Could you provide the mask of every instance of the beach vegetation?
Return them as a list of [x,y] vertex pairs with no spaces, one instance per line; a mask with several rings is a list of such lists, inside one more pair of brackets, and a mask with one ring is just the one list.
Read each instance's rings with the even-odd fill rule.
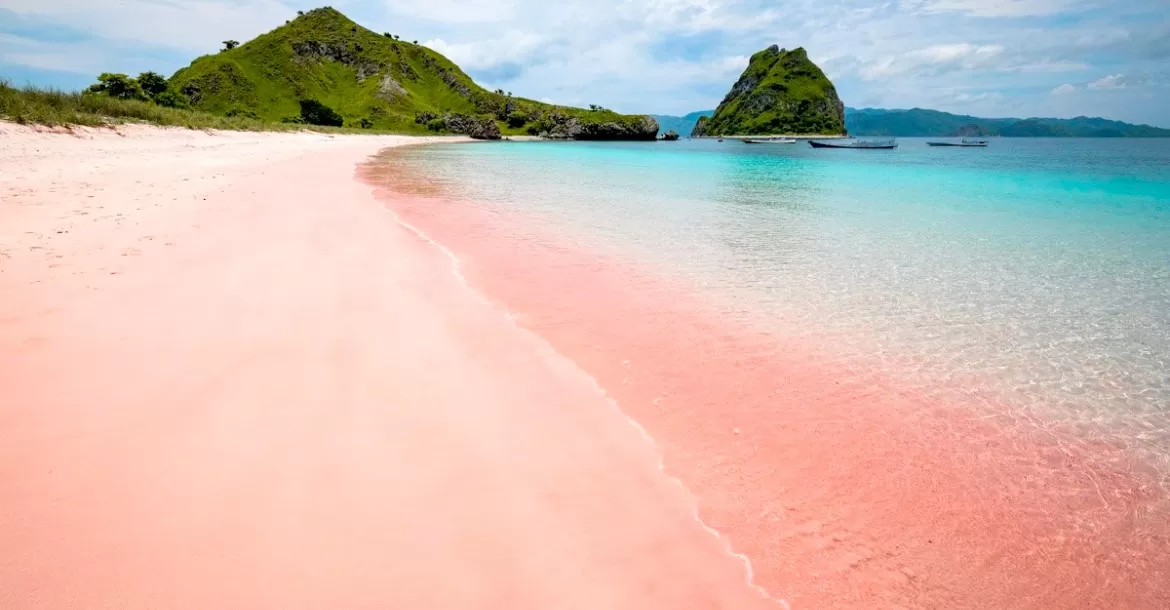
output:
[[98,83],[90,86],[85,92],[92,94],[103,94],[113,98],[127,100],[148,100],[146,93],[137,81],[125,74],[117,73],[102,73],[98,78]]
[[524,127],[529,121],[529,116],[523,112],[519,111],[513,111],[507,115],[507,126],[514,129]]
[[342,116],[335,111],[319,101],[312,99],[305,99],[299,101],[302,118],[306,124],[340,127],[344,124],[344,120]]
[[21,124],[60,127],[80,126],[110,128],[125,124],[148,124],[202,130],[275,131],[303,130],[336,132],[347,130],[322,126],[306,125],[299,116],[289,122],[262,120],[247,112],[219,115],[137,99],[127,99],[82,92],[66,92],[50,88],[30,86],[17,87],[0,78],[0,118]]

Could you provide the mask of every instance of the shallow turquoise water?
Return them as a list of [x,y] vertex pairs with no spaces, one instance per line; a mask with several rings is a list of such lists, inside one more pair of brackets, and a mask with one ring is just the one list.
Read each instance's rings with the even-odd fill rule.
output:
[[1016,418],[1070,426],[1093,436],[1110,430],[1109,439],[1164,464],[1170,454],[1170,140],[996,139],[988,149],[929,148],[923,140],[903,139],[897,151],[814,150],[806,145],[747,146],[737,141],[682,141],[674,143],[524,143],[416,148],[400,157],[461,199],[528,214],[566,228],[587,247],[608,249],[650,264],[771,318],[784,332],[833,337],[832,347],[841,357],[882,367],[918,391],[995,403]]

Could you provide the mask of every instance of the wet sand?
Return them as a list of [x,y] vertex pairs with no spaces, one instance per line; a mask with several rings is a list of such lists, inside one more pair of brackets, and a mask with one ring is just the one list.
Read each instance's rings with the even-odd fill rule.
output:
[[752,561],[757,583],[795,608],[1114,608],[1170,608],[1170,518],[1157,477],[1118,447],[1035,421],[1008,418],[993,404],[949,404],[909,391],[875,367],[834,358],[829,340],[815,341],[800,333],[784,334],[782,323],[754,324],[741,305],[709,298],[687,283],[621,258],[619,253],[589,251],[573,229],[504,208],[458,200],[397,166],[392,151],[384,162],[365,165],[362,175],[401,217],[460,256],[468,282],[511,311],[516,320],[587,371],[663,448],[666,470],[680,479],[699,501],[700,515]]
[[415,142],[406,138],[269,134],[217,134],[144,128],[61,136],[0,123],[0,608],[30,608],[746,608],[783,606],[750,583],[747,564],[697,518],[694,498],[662,469],[658,449],[577,366],[465,285],[446,252],[403,226],[353,173],[356,165],[381,148]]

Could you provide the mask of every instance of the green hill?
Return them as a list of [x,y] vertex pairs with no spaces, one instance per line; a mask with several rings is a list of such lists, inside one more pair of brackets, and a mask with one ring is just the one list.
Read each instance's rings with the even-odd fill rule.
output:
[[276,29],[236,47],[197,59],[170,78],[170,87],[184,95],[194,109],[229,116],[241,116],[271,121],[297,121],[302,115],[302,101],[314,100],[335,111],[345,125],[409,132],[456,132],[494,139],[501,134],[527,134],[579,139],[654,139],[659,127],[651,117],[623,115],[600,108],[589,110],[551,105],[516,97],[502,91],[490,92],[480,87],[454,63],[429,48],[366,29],[330,7],[310,10]]
[[1041,118],[982,118],[917,108],[908,110],[858,109],[846,108],[846,126],[850,134],[861,136],[927,137],[970,136],[1039,137],[1170,137],[1170,130],[1144,125],[1137,125],[1099,118],[1079,117],[1071,119]]
[[746,69],[709,119],[700,119],[691,135],[710,135],[818,134],[825,135],[844,133],[844,107],[832,83],[810,59],[802,47],[787,52],[774,45],[753,55]]

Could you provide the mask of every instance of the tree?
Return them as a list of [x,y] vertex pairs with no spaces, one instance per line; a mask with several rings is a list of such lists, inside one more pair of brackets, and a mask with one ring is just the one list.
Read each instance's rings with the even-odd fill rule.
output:
[[234,40],[227,40],[223,41],[224,51],[229,51],[239,46],[239,42]]
[[320,102],[312,99],[300,100],[301,116],[306,123],[316,125],[341,127],[344,123],[343,117],[333,110]]
[[144,100],[148,99],[142,88],[136,80],[120,73],[102,73],[98,78],[98,82],[85,90],[89,93],[99,94],[103,93],[118,99],[133,99]]
[[302,10],[298,10],[297,13],[298,17],[304,15],[304,11]]
[[517,128],[521,127],[527,123],[529,118],[527,115],[519,111],[514,111],[509,114],[506,119],[509,127],[513,128]]
[[384,32],[383,35],[384,37],[392,39],[394,37],[388,32]]
[[138,83],[146,95],[155,100],[158,96],[167,91],[168,85],[166,78],[159,74],[151,71],[140,73],[137,79]]
[[417,40],[414,40],[413,43],[414,45],[418,45],[419,44]]

